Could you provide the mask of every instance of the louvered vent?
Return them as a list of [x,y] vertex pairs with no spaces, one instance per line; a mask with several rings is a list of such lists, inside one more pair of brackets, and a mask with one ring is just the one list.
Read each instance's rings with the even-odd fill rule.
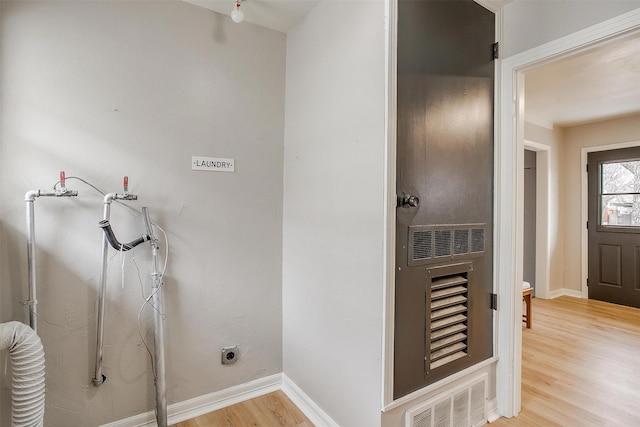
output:
[[468,308],[467,302],[468,298],[468,273],[461,273],[431,278],[430,287],[430,310],[427,310],[430,324],[428,343],[427,362],[426,370],[428,371],[444,365],[467,355],[467,330]]
[[485,249],[485,234],[486,224],[464,224],[460,225],[421,225],[409,227],[408,266],[440,262],[448,260],[455,260],[483,256]]
[[420,404],[408,410],[405,414],[405,427],[479,427],[485,424],[487,419],[486,408],[486,386],[488,378],[486,374],[467,383],[446,392],[426,402]]

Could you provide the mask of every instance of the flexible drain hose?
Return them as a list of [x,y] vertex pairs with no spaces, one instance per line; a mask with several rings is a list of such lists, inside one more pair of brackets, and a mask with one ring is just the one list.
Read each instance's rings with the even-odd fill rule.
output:
[[0,350],[9,350],[12,367],[12,427],[39,427],[43,425],[45,406],[45,364],[43,347],[39,337],[28,325],[13,321],[5,323],[0,323]]
[[119,251],[127,251],[134,248],[136,246],[151,239],[148,235],[144,235],[137,239],[127,243],[120,243],[116,237],[110,225],[109,220],[103,220],[99,222],[99,227],[103,230],[108,241],[113,248]]

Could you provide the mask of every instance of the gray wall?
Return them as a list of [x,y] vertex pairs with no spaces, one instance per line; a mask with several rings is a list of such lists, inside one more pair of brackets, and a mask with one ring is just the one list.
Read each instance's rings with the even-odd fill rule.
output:
[[[221,15],[181,2],[112,1],[72,2],[1,2],[2,149],[0,163],[0,192],[2,320],[28,320],[21,302],[27,298],[24,194],[28,189],[51,188],[61,170],[83,178],[108,191],[121,191],[122,175],[130,176],[130,190],[140,195],[136,207],[149,206],[152,218],[169,233],[170,251],[165,288],[168,403],[182,401],[280,372],[282,356],[282,307],[281,296],[285,35],[251,24],[236,25]],[[102,198],[85,184],[69,180],[68,187],[80,191],[78,199],[37,199],[36,206],[40,331],[47,357],[47,426],[93,426],[152,410],[154,399],[149,360],[138,333],[138,312],[149,289],[149,249],[146,245],[126,255],[123,275],[120,255],[110,260],[105,359],[106,383],[98,389],[90,384],[93,373],[96,293],[100,267],[100,232],[96,225],[102,214]],[[127,241],[142,233],[141,219],[119,206],[113,206],[113,223],[120,238]],[[235,158],[236,173],[192,172],[191,155]],[[241,359],[233,368],[220,366],[220,347],[230,344],[240,344]],[[7,425],[10,377],[2,374],[2,425]],[[148,332],[152,314],[148,308],[143,311],[141,328]]]
[[536,257],[536,152],[525,149],[524,156],[524,228],[523,275],[523,279],[531,284],[535,288]]
[[640,7],[640,0],[515,0],[505,6],[503,18],[504,26],[504,47],[502,56],[505,58],[573,33]]
[[377,0],[354,2],[322,1],[287,38],[287,91],[286,100],[283,280],[284,337],[283,372],[341,426],[372,426],[380,425],[381,367],[383,303],[384,176],[385,122],[385,86],[384,1]]
[[[524,128],[524,134],[525,140],[549,146],[546,157],[548,171],[546,197],[542,188],[537,200],[541,208],[545,209],[544,205],[547,205],[546,227],[543,220],[542,228],[548,227],[547,241],[539,242],[543,245],[547,245],[548,251],[548,267],[537,265],[539,273],[548,272],[542,278],[538,278],[538,283],[547,278],[549,285],[549,292],[552,293],[564,288],[565,261],[564,230],[565,226],[563,213],[566,208],[566,203],[563,191],[565,172],[564,166],[565,158],[563,146],[564,138],[564,129],[559,127],[548,129],[525,121]],[[550,297],[551,295],[542,295],[539,287],[537,296]],[[540,164],[535,167],[542,167]]]
[[581,181],[584,168],[581,158],[582,150],[591,147],[607,146],[611,144],[632,143],[636,142],[640,146],[640,115],[636,115],[565,128],[564,133],[565,137],[563,146],[565,161],[563,165],[563,196],[566,201],[565,208],[562,213],[564,218],[565,227],[563,231],[565,252],[564,257],[565,270],[564,277],[564,287],[571,290],[581,291],[581,237],[583,229],[580,219],[582,206],[581,193]]

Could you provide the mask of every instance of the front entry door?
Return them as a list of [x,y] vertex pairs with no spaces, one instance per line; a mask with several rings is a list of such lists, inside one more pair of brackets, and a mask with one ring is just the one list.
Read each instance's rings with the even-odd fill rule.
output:
[[396,274],[394,360],[394,398],[398,398],[492,356],[493,342],[493,313],[490,306],[492,287],[493,127],[494,65],[493,58],[494,14],[473,1],[400,1],[398,13],[397,207],[396,226]]
[[588,153],[588,298],[640,308],[640,147]]

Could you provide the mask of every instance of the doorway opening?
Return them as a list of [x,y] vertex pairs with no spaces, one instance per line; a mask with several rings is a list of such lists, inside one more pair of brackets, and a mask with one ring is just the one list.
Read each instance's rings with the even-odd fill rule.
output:
[[634,12],[602,23],[506,59],[502,61],[501,76],[501,136],[498,151],[500,185],[498,191],[499,204],[497,213],[502,223],[497,231],[499,246],[498,253],[502,261],[498,266],[496,272],[498,288],[502,301],[507,301],[499,320],[499,334],[508,345],[500,345],[498,351],[500,359],[497,369],[497,379],[499,386],[497,391],[498,405],[502,414],[508,417],[517,415],[521,405],[521,383],[522,331],[516,320],[522,315],[521,297],[521,287],[523,272],[523,200],[521,195],[524,170],[524,96],[525,72],[561,59],[570,57],[621,38],[638,35],[640,27],[640,13]]

